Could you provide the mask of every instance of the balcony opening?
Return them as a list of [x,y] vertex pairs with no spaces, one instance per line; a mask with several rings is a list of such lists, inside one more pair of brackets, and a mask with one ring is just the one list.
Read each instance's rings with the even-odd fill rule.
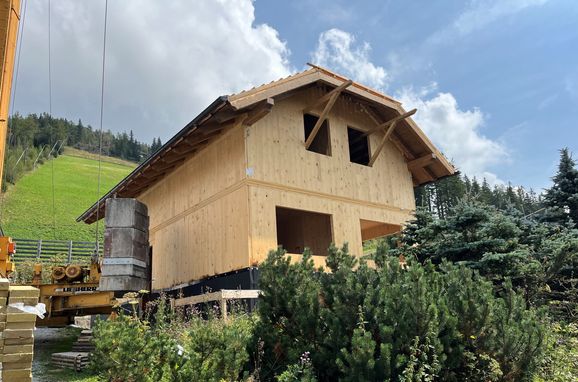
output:
[[370,153],[368,137],[363,134],[365,132],[349,127],[347,129],[348,134],[349,152],[351,162],[356,163],[367,166],[369,163],[370,157]]
[[377,245],[378,240],[385,237],[395,234],[401,231],[402,227],[399,225],[391,224],[375,221],[360,219],[361,233],[362,240],[363,244],[363,252],[366,254],[375,252]]
[[329,247],[333,241],[332,224],[331,215],[287,208],[280,207],[276,207],[277,244],[283,247],[287,252],[295,254],[302,254],[304,249],[307,247],[316,255],[326,255]]
[[[307,150],[310,151],[329,156],[331,156],[331,149],[330,140],[329,127],[327,119],[325,119],[311,144]],[[312,132],[314,127],[319,119],[318,117],[310,114],[304,114],[304,128],[305,142]]]

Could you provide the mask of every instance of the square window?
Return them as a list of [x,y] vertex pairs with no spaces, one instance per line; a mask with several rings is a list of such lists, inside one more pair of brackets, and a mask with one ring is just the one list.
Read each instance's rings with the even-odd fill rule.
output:
[[348,138],[350,161],[356,163],[368,166],[370,158],[370,154],[368,136],[364,135],[365,132],[349,127],[347,129],[348,134]]
[[277,244],[283,247],[287,252],[295,254],[301,254],[307,246],[315,255],[326,255],[329,247],[333,240],[331,215],[287,208],[280,207],[276,207]]
[[[325,119],[320,128],[314,139],[308,149],[310,151],[325,155],[331,156],[331,147],[330,142],[329,127],[327,119]],[[318,117],[310,114],[304,114],[304,128],[305,142],[312,132],[314,127],[319,119]]]

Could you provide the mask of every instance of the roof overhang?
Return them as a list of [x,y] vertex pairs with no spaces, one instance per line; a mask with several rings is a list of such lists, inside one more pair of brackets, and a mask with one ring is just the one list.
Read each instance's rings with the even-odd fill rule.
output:
[[[326,69],[311,65],[312,68],[280,80],[232,95],[219,97],[167,142],[81,215],[76,220],[90,224],[104,217],[104,206],[106,199],[119,197],[126,198],[136,198],[222,134],[227,130],[236,126],[253,124],[266,115],[271,109],[275,102],[309,86],[320,86],[332,89],[344,84],[348,79]],[[414,181],[414,185],[424,184],[455,173],[455,169],[431,142],[411,118],[404,118],[395,127],[389,137],[390,141],[396,146],[405,158]],[[354,82],[341,93],[358,102],[377,126],[405,113],[400,102],[360,84]]]

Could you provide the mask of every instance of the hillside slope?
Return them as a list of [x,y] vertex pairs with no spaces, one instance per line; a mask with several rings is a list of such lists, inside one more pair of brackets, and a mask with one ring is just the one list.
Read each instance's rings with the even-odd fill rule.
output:
[[[97,200],[98,161],[77,150],[67,149],[63,155],[42,165],[24,176],[6,192],[4,201],[0,207],[1,221],[5,234],[15,238],[27,239],[93,241],[95,234],[95,226],[82,223],[76,223],[75,219]],[[105,193],[133,170],[136,164],[112,158],[104,157],[101,163],[101,196]],[[54,173],[54,216],[53,209],[52,175]]]

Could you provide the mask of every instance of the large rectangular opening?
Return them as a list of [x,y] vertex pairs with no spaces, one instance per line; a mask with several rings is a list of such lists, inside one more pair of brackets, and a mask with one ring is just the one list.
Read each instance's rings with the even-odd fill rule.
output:
[[349,127],[347,129],[348,134],[348,138],[350,161],[356,163],[367,166],[369,164],[370,156],[370,152],[368,138],[362,131]]
[[374,252],[377,246],[378,240],[387,236],[395,234],[401,231],[403,229],[400,225],[384,223],[382,222],[360,219],[361,234],[363,246],[363,251],[365,254]]
[[[324,155],[331,156],[331,150],[329,128],[327,119],[325,119],[316,135],[311,144],[307,150],[315,152]],[[319,119],[318,117],[310,114],[304,114],[304,130],[305,140],[306,142],[312,132],[314,127]]]
[[281,207],[276,207],[277,244],[283,247],[287,252],[295,254],[302,254],[304,249],[307,247],[316,255],[326,255],[329,247],[333,240],[332,223],[331,215]]

